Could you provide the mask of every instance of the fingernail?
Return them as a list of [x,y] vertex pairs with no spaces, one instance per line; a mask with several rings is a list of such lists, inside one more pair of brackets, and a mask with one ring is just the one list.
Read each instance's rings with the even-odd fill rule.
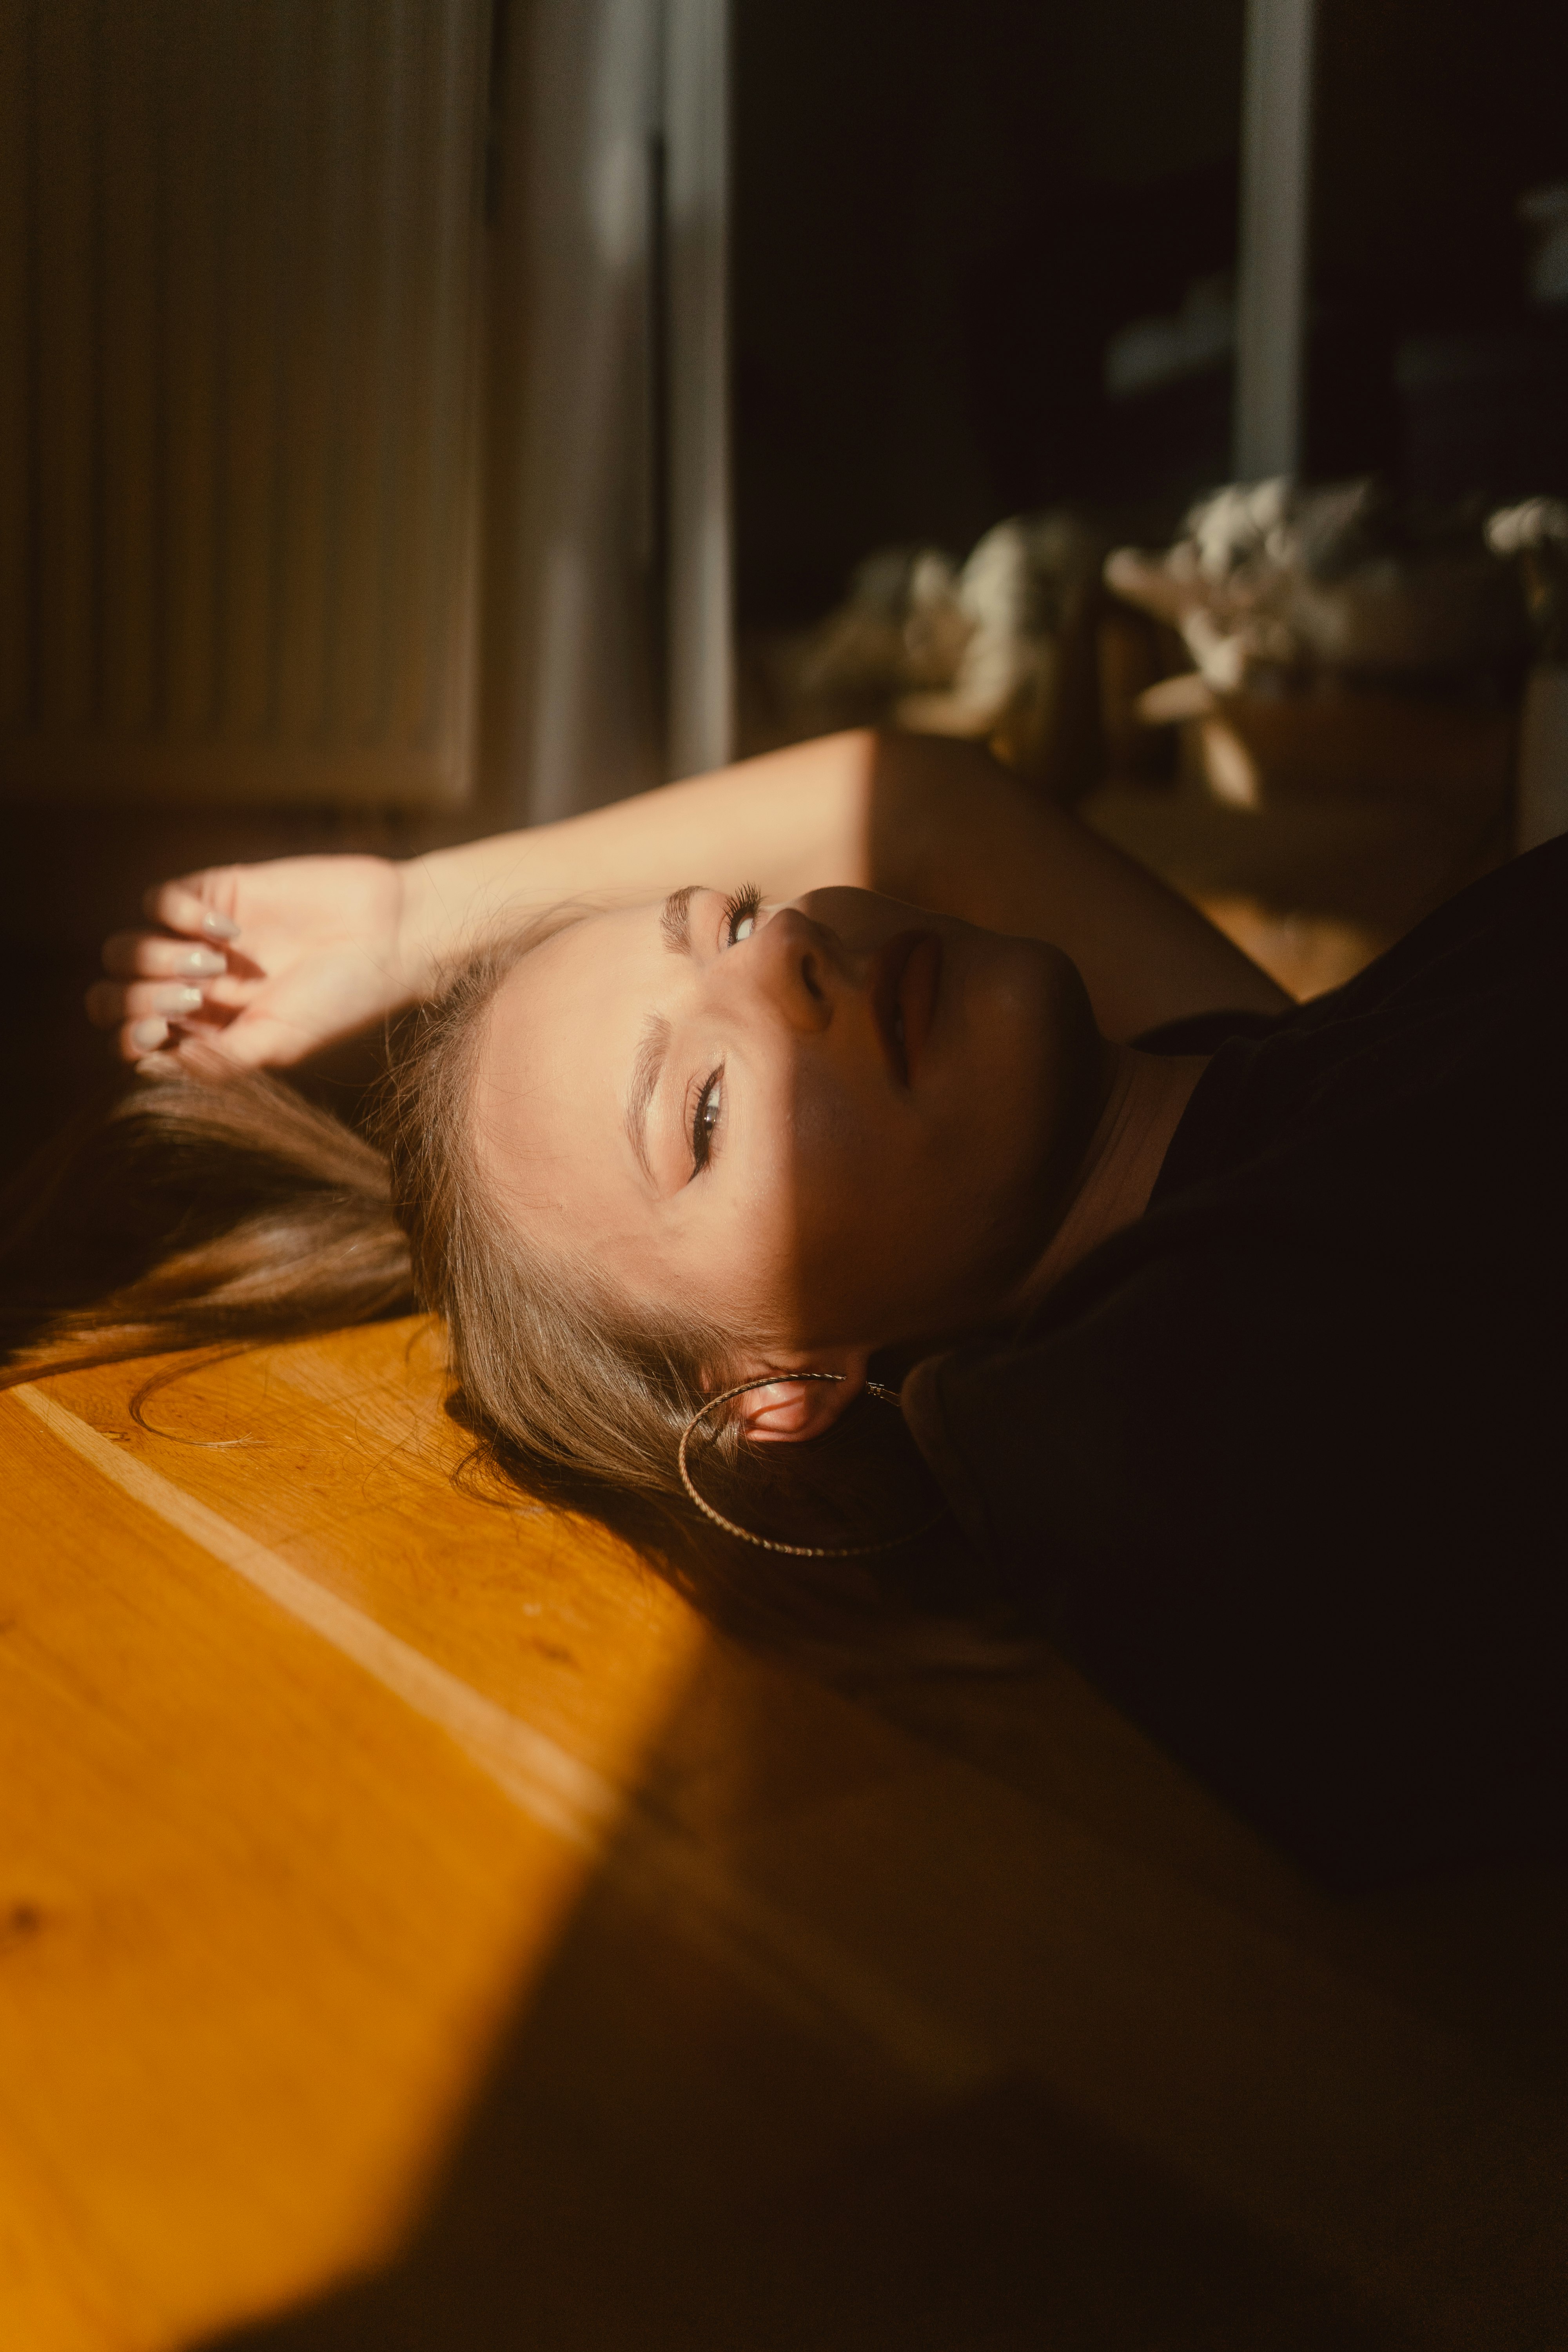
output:
[[216,911],[209,911],[203,918],[201,927],[210,937],[224,940],[231,940],[239,935],[240,926],[230,918]]
[[132,1026],[130,1033],[131,1044],[139,1051],[153,1051],[163,1044],[168,1034],[168,1024],[164,1020],[149,1019],[138,1022]]
[[161,988],[155,992],[154,1003],[159,1011],[167,1013],[187,1013],[201,1010],[204,1001],[201,990],[193,986],[178,984]]
[[213,976],[222,973],[226,969],[225,958],[215,950],[203,948],[194,948],[178,951],[172,960],[172,968],[176,971]]

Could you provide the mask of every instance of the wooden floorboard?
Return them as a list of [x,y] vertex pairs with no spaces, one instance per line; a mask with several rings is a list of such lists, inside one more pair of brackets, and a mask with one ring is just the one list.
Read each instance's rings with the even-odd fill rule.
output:
[[207,1366],[130,1410],[148,1366],[71,1375],[0,1398],[0,2346],[22,2352],[169,2352],[232,2335],[278,2347],[845,2352],[1258,2352],[1258,2347],[1545,2347],[1568,2340],[1567,1906],[1560,1878],[1501,1877],[1349,1904],[1317,1891],[1195,1790],[1062,1664],[1020,1679],[910,1684],[849,1696],[733,1650],[595,1531],[460,1492],[435,1337],[413,1321]]

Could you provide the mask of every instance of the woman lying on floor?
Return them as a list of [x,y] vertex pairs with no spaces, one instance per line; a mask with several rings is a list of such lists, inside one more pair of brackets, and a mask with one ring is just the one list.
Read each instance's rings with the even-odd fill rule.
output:
[[[502,1474],[619,1528],[721,1622],[754,1638],[886,1646],[899,1616],[1046,1633],[1178,1758],[1310,1863],[1345,1879],[1562,1847],[1565,1136],[1560,1092],[1568,935],[1568,842],[1473,886],[1349,986],[1300,1009],[1188,907],[965,746],[854,734],[808,745],[562,824],[413,862],[320,857],[195,874],[152,894],[153,928],[112,940],[91,1009],[142,1074],[36,1171],[8,1250],[24,1366],[285,1337],[426,1303],[447,1323],[460,1414]],[[416,1004],[395,1041],[380,1155],[262,1072]],[[937,1538],[910,1542],[936,1496],[950,1515]],[[903,1420],[860,1391],[897,1383]]]

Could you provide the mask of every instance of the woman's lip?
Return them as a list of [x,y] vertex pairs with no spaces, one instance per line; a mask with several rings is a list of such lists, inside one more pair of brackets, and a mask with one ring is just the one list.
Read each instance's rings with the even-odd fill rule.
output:
[[879,1034],[890,1067],[900,1084],[907,1087],[918,1067],[934,1015],[942,961],[942,942],[934,933],[919,929],[902,932],[884,943],[873,960],[870,976],[870,998]]

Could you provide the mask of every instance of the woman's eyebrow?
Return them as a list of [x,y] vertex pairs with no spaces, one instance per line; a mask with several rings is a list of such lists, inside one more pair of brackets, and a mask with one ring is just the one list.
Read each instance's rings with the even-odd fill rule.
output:
[[689,920],[690,901],[701,885],[689,885],[672,891],[665,901],[660,919],[660,927],[667,948],[673,953],[689,956],[691,952]]
[[647,1115],[658,1087],[671,1034],[670,1024],[658,1013],[649,1015],[635,1056],[626,1113],[626,1129],[636,1157],[651,1185],[655,1181],[647,1150],[646,1131]]

